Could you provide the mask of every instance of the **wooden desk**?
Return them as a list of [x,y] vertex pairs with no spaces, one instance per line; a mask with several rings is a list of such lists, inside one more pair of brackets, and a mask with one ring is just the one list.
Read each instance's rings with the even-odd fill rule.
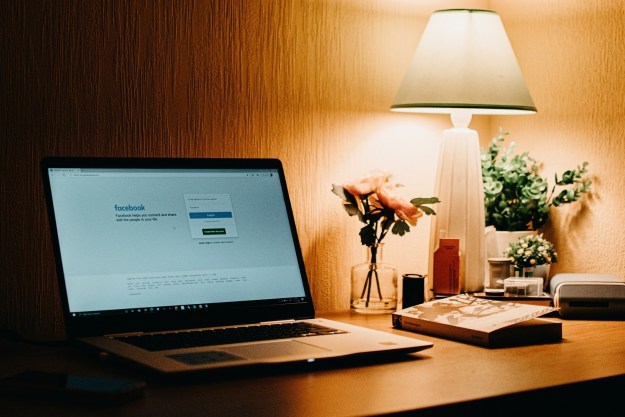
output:
[[42,347],[6,341],[0,342],[0,374],[4,375],[30,368],[145,379],[148,385],[144,398],[119,406],[104,408],[82,405],[70,405],[0,396],[0,409],[3,415],[88,415],[145,416],[175,415],[192,416],[342,416],[353,415],[402,414],[420,409],[419,415],[437,415],[442,410],[446,412],[494,415],[538,415],[561,411],[565,402],[574,407],[592,406],[595,411],[602,409],[612,411],[623,408],[622,396],[625,392],[625,321],[563,321],[563,342],[555,344],[499,349],[493,350],[392,329],[390,316],[366,316],[346,312],[321,315],[330,318],[432,341],[435,347],[393,363],[375,363],[265,375],[242,375],[227,377],[206,376],[169,381],[151,378],[140,372],[68,347]]

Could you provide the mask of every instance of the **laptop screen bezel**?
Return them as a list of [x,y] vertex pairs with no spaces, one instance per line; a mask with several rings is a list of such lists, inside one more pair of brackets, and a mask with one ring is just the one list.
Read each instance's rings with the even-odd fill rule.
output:
[[[299,241],[283,168],[281,161],[274,158],[133,158],[111,157],[43,157],[40,164],[48,216],[48,223],[52,244],[66,332],[69,338],[122,333],[147,332],[243,324],[280,320],[313,318],[315,313],[301,248]],[[54,208],[49,172],[49,168],[119,168],[153,169],[277,169],[285,205],[305,295],[301,301],[270,300],[220,303],[209,305],[201,310],[165,311],[154,313],[119,315],[74,315],[70,312]]]

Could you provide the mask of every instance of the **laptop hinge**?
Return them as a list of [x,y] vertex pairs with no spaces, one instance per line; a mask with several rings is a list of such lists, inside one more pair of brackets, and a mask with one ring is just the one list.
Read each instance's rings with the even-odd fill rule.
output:
[[108,337],[113,337],[111,338],[120,337],[139,336],[146,334],[145,332],[131,332],[127,333],[122,333],[110,334],[106,334],[103,336]]
[[287,320],[267,321],[261,322],[258,324],[275,324],[288,323],[292,323],[296,321],[295,319],[289,319]]
[[[167,330],[151,332],[130,332],[126,333],[106,334],[105,337],[111,337],[113,338],[118,337],[139,336],[154,333],[174,333],[188,331],[198,330],[202,330],[204,328],[198,328],[194,329],[181,329]],[[275,324],[288,323],[292,323],[296,321],[295,319],[287,319],[285,320],[267,321],[254,323],[225,326],[226,327],[238,327],[243,326],[264,325]],[[214,328],[212,327],[208,327],[207,329]]]

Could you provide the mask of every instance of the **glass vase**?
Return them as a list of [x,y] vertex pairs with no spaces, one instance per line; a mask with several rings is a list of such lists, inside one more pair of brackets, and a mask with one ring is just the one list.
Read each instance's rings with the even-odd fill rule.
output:
[[356,312],[373,314],[390,313],[396,311],[397,305],[397,269],[383,262],[383,244],[378,244],[367,248],[367,258],[366,262],[355,265],[351,268],[351,309]]

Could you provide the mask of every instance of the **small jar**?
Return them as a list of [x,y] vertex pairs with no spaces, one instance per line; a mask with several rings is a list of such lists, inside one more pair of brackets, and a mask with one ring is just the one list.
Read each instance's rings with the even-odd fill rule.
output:
[[512,276],[511,274],[512,264],[509,258],[488,258],[489,266],[489,288],[496,289],[504,289],[504,280],[507,278]]

